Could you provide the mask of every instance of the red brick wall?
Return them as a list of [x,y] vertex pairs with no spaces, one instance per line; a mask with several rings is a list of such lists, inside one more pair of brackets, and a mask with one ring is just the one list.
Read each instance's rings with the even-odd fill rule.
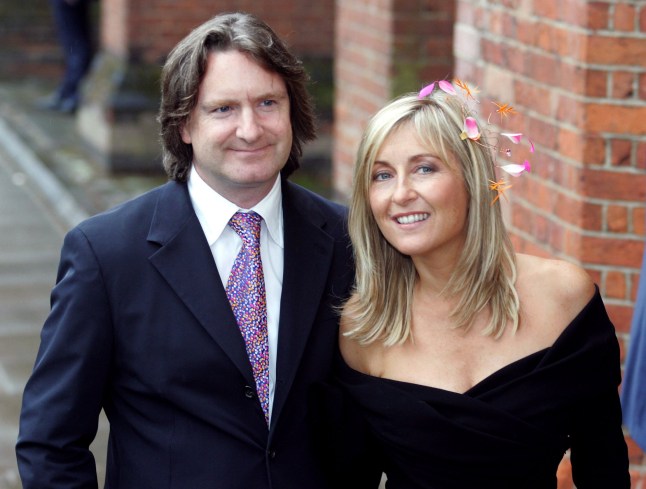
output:
[[100,27],[101,49],[123,58],[128,57],[129,41],[128,35],[131,29],[129,22],[128,8],[129,0],[102,0],[101,4],[100,23]]
[[336,39],[335,72],[336,87],[335,100],[335,120],[333,149],[333,180],[336,192],[342,197],[346,197],[349,193],[352,181],[352,163],[362,130],[371,114],[389,98],[392,67],[392,18],[387,1],[357,0],[338,0],[337,4],[336,19]]
[[[516,128],[532,138],[537,147],[531,175],[513,181],[508,210],[512,232],[517,249],[541,255],[559,257],[582,264],[598,283],[625,354],[645,238],[646,164],[646,92],[641,87],[646,79],[646,5],[638,6],[631,2],[589,2],[581,0],[543,0],[539,2],[459,0],[455,47],[457,75],[477,82],[485,96],[511,103],[519,114],[513,118]],[[646,485],[646,458],[629,439],[635,488],[638,480]],[[562,488],[570,487],[568,469],[563,469]]]
[[241,10],[256,14],[265,20],[282,38],[286,40],[297,54],[313,56],[331,56],[333,51],[334,0],[322,0],[315,2],[304,2],[296,0],[276,0],[268,1],[246,0],[145,0],[102,0],[102,31],[103,47],[116,54],[147,63],[159,63],[173,46],[193,28],[218,13]]
[[[139,62],[159,64],[171,48],[194,27],[218,13],[239,10],[255,13],[268,22],[291,46],[299,56],[331,58],[334,47],[334,0],[321,0],[314,2],[294,0],[102,0],[92,7],[96,22],[97,36],[101,49],[123,58]],[[0,10],[0,78],[31,76],[56,80],[62,72],[62,57],[48,0],[2,0]]]
[[45,0],[32,1],[16,0],[0,0],[0,79],[10,79],[41,78],[49,80],[58,80],[62,73],[62,58],[56,30],[49,2]]

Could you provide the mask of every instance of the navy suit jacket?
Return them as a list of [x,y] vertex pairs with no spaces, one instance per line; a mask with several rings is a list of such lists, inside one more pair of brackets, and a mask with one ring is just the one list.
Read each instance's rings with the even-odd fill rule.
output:
[[353,278],[353,260],[346,232],[346,209],[284,180],[283,195],[285,256],[278,343],[276,385],[271,425],[268,430],[255,392],[252,371],[210,249],[191,204],[186,184],[170,182],[110,211],[87,220],[68,233],[63,246],[57,281],[52,293],[51,312],[43,328],[35,367],[24,393],[17,450],[19,468],[25,489],[97,487],[95,464],[88,447],[96,433],[99,410],[104,409],[110,422],[106,488],[131,489],[190,489],[213,488],[238,489],[314,489],[327,487],[310,432],[313,420],[308,400],[311,385],[329,378],[337,345],[338,319],[335,309],[348,294]]

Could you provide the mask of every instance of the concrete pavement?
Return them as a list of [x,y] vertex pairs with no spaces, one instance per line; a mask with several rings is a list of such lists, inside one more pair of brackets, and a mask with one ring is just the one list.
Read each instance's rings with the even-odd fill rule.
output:
[[56,269],[57,255],[61,240],[61,229],[46,217],[25,186],[25,174],[10,166],[6,152],[0,152],[0,253],[0,309],[2,313],[0,320],[0,489],[12,489],[20,487],[13,448],[15,444],[22,389],[32,365],[38,344],[38,331],[48,309],[47,298]]
[[[39,342],[39,331],[49,309],[49,293],[54,281],[59,252],[65,228],[57,214],[52,214],[49,202],[44,200],[38,187],[6,151],[6,145],[0,143],[0,203],[0,330],[0,489],[15,489],[21,487],[17,473],[14,450],[22,391],[32,367]],[[104,449],[98,447],[97,454],[102,466],[104,463]],[[6,131],[0,129],[0,141],[5,142]],[[105,445],[105,435],[99,439]]]

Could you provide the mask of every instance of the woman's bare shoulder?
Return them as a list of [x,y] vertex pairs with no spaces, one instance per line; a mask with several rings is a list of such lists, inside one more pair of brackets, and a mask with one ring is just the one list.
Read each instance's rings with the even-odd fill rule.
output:
[[562,260],[551,259],[528,255],[517,254],[518,272],[517,288],[520,300],[530,306],[530,310],[549,312],[563,319],[566,325],[589,303],[595,292],[594,282],[583,268],[575,264]]
[[351,331],[351,321],[342,315],[340,320],[339,329],[339,346],[341,354],[344,360],[348,365],[356,370],[361,370],[365,361],[365,348],[355,339],[348,335]]
[[349,334],[353,330],[354,324],[342,315],[340,320],[339,337],[339,346],[341,354],[346,364],[355,370],[373,375],[378,369],[378,365],[383,353],[383,343],[380,341],[373,341],[368,344],[363,344]]

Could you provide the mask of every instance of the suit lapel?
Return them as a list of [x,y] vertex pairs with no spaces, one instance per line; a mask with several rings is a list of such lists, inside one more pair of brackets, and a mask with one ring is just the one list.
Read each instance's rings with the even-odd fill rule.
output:
[[165,188],[157,204],[149,232],[148,240],[162,245],[149,259],[152,264],[164,278],[177,295],[241,372],[249,384],[253,385],[253,376],[246,352],[243,340],[236,323],[209,247],[200,224],[191,205],[187,185],[171,182]]
[[[160,244],[160,248],[148,258],[198,321],[236,366],[250,385],[254,382],[251,368],[242,339],[229,304],[208,244],[191,204],[186,185],[171,182],[163,190],[158,201],[147,240]],[[277,366],[277,382],[272,410],[272,427],[275,425],[293,382],[315,319],[325,287],[333,254],[334,239],[324,231],[325,218],[306,195],[294,189],[289,182],[283,180],[283,199],[285,256],[281,300]]]
[[277,380],[272,415],[272,426],[274,426],[293,382],[317,313],[325,286],[332,258],[334,239],[323,230],[325,218],[306,196],[296,191],[290,183],[283,180],[284,241],[284,266],[280,313],[277,367]]

